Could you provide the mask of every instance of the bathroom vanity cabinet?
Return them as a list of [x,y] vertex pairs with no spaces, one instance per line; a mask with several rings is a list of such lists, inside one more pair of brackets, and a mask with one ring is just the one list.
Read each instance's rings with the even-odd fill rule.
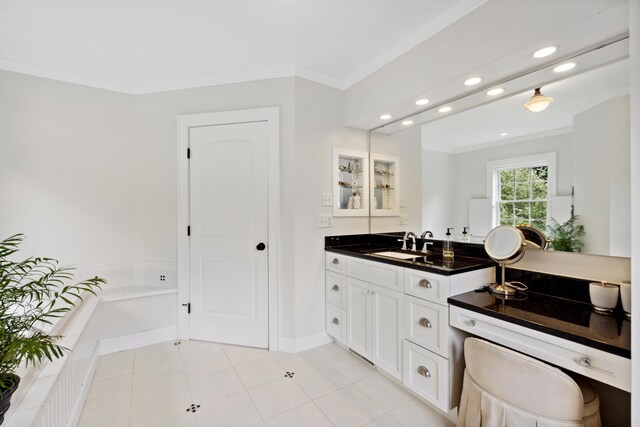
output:
[[380,370],[401,381],[405,387],[443,411],[448,412],[457,405],[461,390],[463,370],[462,355],[463,332],[449,327],[447,297],[478,288],[494,279],[495,267],[486,267],[457,274],[444,275],[370,259],[365,256],[351,256],[341,253],[326,251],[326,330],[336,340],[371,362]]

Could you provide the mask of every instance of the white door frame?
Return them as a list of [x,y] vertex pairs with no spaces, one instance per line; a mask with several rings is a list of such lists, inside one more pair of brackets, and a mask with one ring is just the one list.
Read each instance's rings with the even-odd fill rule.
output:
[[190,339],[190,323],[186,305],[190,300],[190,248],[187,230],[189,223],[189,162],[187,158],[187,150],[189,146],[189,128],[216,125],[265,121],[268,125],[268,236],[267,244],[269,261],[268,266],[269,350],[278,351],[279,344],[278,299],[279,278],[278,271],[280,256],[279,248],[280,214],[279,204],[280,198],[279,155],[279,106],[254,109],[183,115],[177,116],[177,167],[178,175],[177,202],[177,226],[178,260],[177,265],[178,287],[178,339]]

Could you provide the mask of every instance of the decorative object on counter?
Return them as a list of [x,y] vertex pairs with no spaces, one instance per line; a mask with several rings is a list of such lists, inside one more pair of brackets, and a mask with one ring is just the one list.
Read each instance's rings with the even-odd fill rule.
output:
[[524,234],[527,244],[528,248],[533,247],[533,248],[546,249],[548,241],[543,231],[536,227],[532,225],[528,224],[522,224],[515,226]]
[[470,240],[469,233],[468,235],[467,228],[469,227],[463,227],[463,230],[461,234],[460,241],[463,242],[469,242]]
[[443,243],[442,250],[443,258],[445,259],[452,260],[454,257],[454,245],[451,234],[450,230],[452,230],[452,228],[447,228],[447,229]]
[[550,242],[549,245],[555,251],[573,252],[580,253],[583,247],[582,236],[583,238],[585,234],[584,226],[577,223],[579,216],[577,215],[572,215],[571,218],[561,225],[553,218],[551,218],[551,223],[548,227],[548,233]]
[[484,247],[486,252],[494,261],[498,262],[501,268],[501,283],[493,283],[489,284],[489,290],[493,293],[505,296],[515,296],[517,291],[525,291],[527,286],[519,282],[506,282],[505,265],[512,264],[520,260],[524,254],[526,249],[526,243],[524,235],[520,230],[514,227],[505,225],[496,227],[489,232],[485,240]]
[[18,387],[20,377],[14,373],[22,363],[33,364],[39,363],[45,358],[51,361],[62,356],[66,349],[55,342],[59,337],[50,335],[42,329],[42,325],[52,325],[52,319],[61,317],[82,300],[81,292],[95,293],[106,281],[97,277],[66,286],[65,282],[72,279],[71,267],[58,267],[56,259],[41,257],[31,257],[21,261],[13,261],[13,255],[17,253],[24,237],[21,233],[7,238],[0,242],[0,425],[4,419],[4,414],[9,409],[11,396]]
[[620,297],[623,309],[627,318],[631,319],[631,281],[621,281],[619,287]]
[[594,309],[599,313],[608,314],[612,313],[618,302],[619,287],[616,285],[604,282],[591,282],[589,285],[589,289],[590,299]]

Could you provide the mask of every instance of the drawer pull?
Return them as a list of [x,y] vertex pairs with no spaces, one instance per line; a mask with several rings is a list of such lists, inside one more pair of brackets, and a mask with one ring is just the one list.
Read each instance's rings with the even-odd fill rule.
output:
[[420,325],[426,328],[431,328],[432,326],[431,322],[426,318],[422,317],[424,318],[420,318],[418,322]]
[[418,283],[418,286],[421,287],[429,289],[433,287],[432,286],[429,280],[425,279],[421,279]]
[[340,325],[340,321],[336,318],[334,317],[332,321],[332,323],[336,325]]
[[332,260],[332,264],[337,265],[341,264],[340,263],[339,259],[335,258]]
[[423,376],[427,378],[431,378],[431,374],[427,368],[423,366],[419,366],[417,370],[418,373]]
[[338,285],[334,285],[332,288],[333,291],[339,291],[340,289]]
[[473,319],[469,319],[471,320],[467,320],[466,323],[470,326],[474,326],[476,325],[476,321]]
[[591,362],[589,358],[584,356],[579,358],[578,363],[582,366],[586,367],[590,367],[591,366]]

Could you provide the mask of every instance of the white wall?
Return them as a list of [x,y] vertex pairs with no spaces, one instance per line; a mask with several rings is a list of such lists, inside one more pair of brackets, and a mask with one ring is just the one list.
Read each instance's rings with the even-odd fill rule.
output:
[[432,231],[436,239],[444,239],[447,228],[452,227],[456,229],[452,230],[454,238],[457,238],[463,230],[461,227],[455,226],[452,220],[455,207],[455,192],[454,188],[456,172],[454,170],[454,154],[421,149],[422,157],[422,229]]
[[418,155],[421,142],[419,125],[391,135],[384,135],[377,133],[372,133],[370,139],[371,153],[391,155],[398,157],[399,173],[399,194],[406,202],[406,206],[400,205],[399,210],[400,215],[407,215],[409,224],[403,225],[399,224],[399,216],[371,217],[371,231],[374,233],[400,231],[412,231],[419,236],[422,231],[422,200],[421,183],[423,174],[420,156]]
[[132,143],[132,96],[8,72],[0,71],[0,197],[0,239],[19,232],[26,234],[27,240],[23,247],[25,256],[32,255],[56,257],[64,264],[107,263],[129,260],[133,257],[132,237],[135,231],[135,223],[132,210],[136,195],[133,187],[135,154]]
[[[640,123],[637,119],[640,115],[640,79],[636,76],[640,76],[640,1],[631,1],[629,7],[630,55],[630,66],[629,75],[633,76],[630,80],[630,117],[635,117],[630,123],[630,137],[631,203],[631,218],[640,218]],[[640,425],[640,356],[640,339],[632,339],[632,425]],[[640,283],[640,225],[637,220],[631,223],[631,262],[632,282],[637,288]],[[640,292],[633,291],[632,296],[632,321],[636,325],[640,324]]]
[[585,226],[584,253],[608,254],[614,256],[630,256],[630,202],[629,155],[630,151],[629,136],[629,97],[625,96],[606,101],[574,117],[574,127],[573,152],[574,164],[572,181],[575,187],[575,213],[580,216],[580,222]]
[[[295,270],[294,276],[295,290],[295,339],[309,337],[323,332],[325,328],[324,320],[325,316],[324,237],[328,235],[368,233],[368,217],[333,217],[333,228],[317,228],[317,214],[332,214],[332,207],[321,207],[321,193],[333,193],[332,158],[332,146],[367,151],[367,132],[344,128],[344,92],[302,79],[295,79],[295,137],[294,158],[286,165],[291,171],[292,194],[294,201],[293,221],[294,237],[294,253],[285,261],[294,260]],[[305,346],[298,341],[297,346]]]
[[[367,150],[367,132],[345,129],[344,124],[344,93],[303,79],[285,78],[133,96],[0,71],[0,137],[2,152],[0,159],[0,200],[3,210],[0,220],[0,236],[23,232],[29,236],[28,253],[59,257],[66,264],[79,264],[86,272],[100,272],[116,286],[139,277],[156,275],[163,268],[172,276],[177,260],[177,150],[176,117],[184,114],[275,106],[280,108],[281,217],[279,313],[282,338],[289,339],[323,333],[324,329],[324,284],[323,241],[325,235],[368,233],[368,218],[335,218],[333,228],[317,229],[317,214],[331,212],[331,207],[320,207],[320,193],[332,191],[331,166],[331,146],[338,146]],[[131,271],[142,266],[149,275]]]
[[469,225],[469,199],[482,199],[487,197],[486,163],[489,161],[505,159],[549,152],[555,152],[557,156],[557,176],[556,187],[557,195],[571,195],[572,160],[571,147],[572,137],[570,133],[557,135],[472,151],[457,154],[453,155],[454,185],[454,199],[452,215],[452,226],[458,229]]

